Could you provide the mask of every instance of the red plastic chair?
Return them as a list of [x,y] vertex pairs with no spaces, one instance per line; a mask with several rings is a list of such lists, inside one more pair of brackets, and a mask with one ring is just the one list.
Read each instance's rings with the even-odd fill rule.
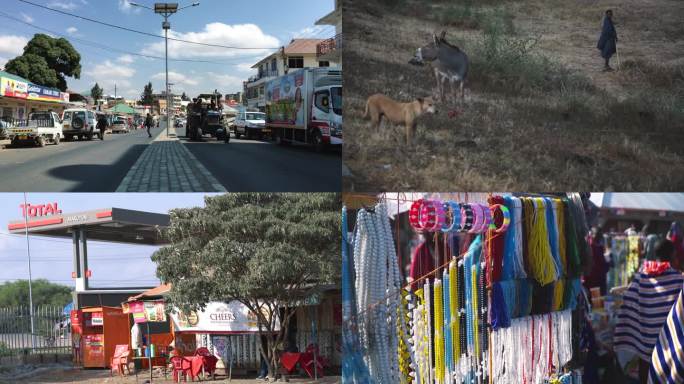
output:
[[212,356],[211,352],[205,347],[200,347],[199,349],[198,347],[194,353],[194,356]]
[[[323,372],[324,368],[328,365],[327,359],[322,357],[319,352],[318,345],[310,344],[306,349],[306,351],[300,358],[299,362],[303,370],[312,378],[316,375],[320,378],[324,377]],[[314,360],[316,369],[314,371]],[[314,351],[315,353],[315,360],[314,357]]]
[[130,371],[128,367],[130,351],[128,344],[122,345],[116,345],[115,350],[110,362],[110,375],[111,377],[115,369],[122,377],[124,373],[124,367],[130,375]]
[[188,375],[193,382],[192,369],[192,365],[190,360],[181,356],[173,356],[170,360],[173,366],[173,380],[176,382],[180,382],[181,375],[184,379],[186,382]]

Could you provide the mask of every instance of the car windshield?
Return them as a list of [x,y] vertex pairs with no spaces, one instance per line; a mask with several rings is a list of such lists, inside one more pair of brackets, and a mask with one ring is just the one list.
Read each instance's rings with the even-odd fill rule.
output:
[[125,120],[124,119],[119,117],[120,118],[115,118],[113,123],[116,124],[124,124],[125,122]]
[[248,113],[246,116],[246,120],[265,120],[265,114],[263,113]]
[[332,100],[332,106],[334,113],[338,115],[342,115],[342,88],[340,87],[333,87],[335,88],[331,88]]
[[83,111],[68,111],[64,113],[64,120],[69,120],[73,118],[79,118],[85,121],[85,112]]
[[49,113],[34,113],[30,115],[30,120],[48,120],[52,118],[51,114]]

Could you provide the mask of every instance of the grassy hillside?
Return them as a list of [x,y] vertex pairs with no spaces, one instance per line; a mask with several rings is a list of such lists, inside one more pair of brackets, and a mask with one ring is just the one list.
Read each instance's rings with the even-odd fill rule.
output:
[[[681,190],[684,186],[684,22],[684,2],[677,0],[622,0],[618,6],[605,1],[521,0],[424,1],[416,0],[348,0],[344,2],[345,53],[345,141],[344,160],[352,174],[344,179],[346,190]],[[378,91],[401,101],[434,94],[435,82],[431,69],[407,64],[416,48],[429,42],[433,32],[447,31],[447,40],[463,48],[472,60],[465,102],[461,107],[455,101],[439,104],[440,114],[420,119],[414,145],[404,145],[402,128],[387,124],[376,133],[362,117],[366,97]],[[603,11],[610,6],[614,9],[622,70],[610,73],[601,72],[602,62],[596,46]],[[610,64],[618,65],[615,56]]]

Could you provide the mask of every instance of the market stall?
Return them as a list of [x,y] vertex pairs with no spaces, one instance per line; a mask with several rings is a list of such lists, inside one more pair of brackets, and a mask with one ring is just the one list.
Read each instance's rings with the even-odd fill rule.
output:
[[589,230],[585,214],[586,196],[578,194],[382,194],[374,204],[352,196],[348,203],[358,205],[344,209],[343,286],[343,340],[345,351],[344,377],[350,382],[445,383],[580,383],[586,351],[580,344],[580,335],[588,326],[589,300],[582,289],[581,276],[592,256],[586,236]]

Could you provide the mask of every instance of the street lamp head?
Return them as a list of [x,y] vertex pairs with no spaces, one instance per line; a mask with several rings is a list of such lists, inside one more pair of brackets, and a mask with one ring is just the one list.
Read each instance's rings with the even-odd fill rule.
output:
[[158,14],[172,14],[177,12],[178,10],[178,3],[155,3],[154,6],[154,12]]

